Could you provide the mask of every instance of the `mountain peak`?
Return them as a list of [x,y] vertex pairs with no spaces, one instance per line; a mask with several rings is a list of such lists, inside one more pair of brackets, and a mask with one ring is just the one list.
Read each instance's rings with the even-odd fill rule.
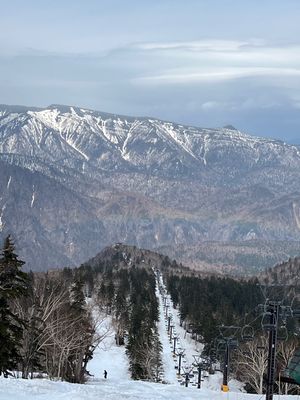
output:
[[[33,253],[43,254],[43,266],[53,266],[53,247],[62,265],[73,265],[88,258],[101,248],[117,241],[150,249],[161,248],[174,249],[174,259],[181,253],[187,255],[197,253],[193,247],[190,254],[189,246],[198,246],[202,240],[239,241],[253,242],[252,231],[258,240],[300,240],[300,200],[290,192],[300,186],[300,148],[274,140],[255,137],[240,132],[230,125],[223,128],[210,129],[183,125],[152,118],[138,118],[104,113],[71,106],[53,104],[45,108],[34,108],[15,106],[0,106],[0,158],[4,163],[0,169],[0,242],[5,234],[4,228],[20,240],[20,246],[25,250],[22,254],[30,267],[40,268]],[[131,254],[135,251],[119,244],[118,253]],[[31,237],[24,238],[24,229],[31,231],[36,243],[34,252]],[[256,262],[256,256],[251,248],[252,259]],[[178,245],[184,246],[183,250],[178,251]],[[206,246],[206,255],[212,250]],[[25,173],[29,170],[39,174]]]
[[232,125],[228,124],[229,125],[226,125],[222,128],[229,130],[237,131],[239,130]]

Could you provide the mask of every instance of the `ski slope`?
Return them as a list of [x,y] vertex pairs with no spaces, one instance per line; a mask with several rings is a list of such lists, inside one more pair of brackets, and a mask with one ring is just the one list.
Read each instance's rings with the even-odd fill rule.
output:
[[[10,379],[0,378],[0,400],[100,400],[141,400],[197,400],[262,400],[266,396],[245,394],[240,392],[234,392],[222,393],[219,391],[214,391],[204,388],[198,390],[192,387],[185,388],[174,384],[164,384],[144,382],[140,381],[122,380],[118,381],[108,376],[108,380],[96,379],[91,381],[84,385],[61,382],[56,382],[43,379],[24,380],[20,379]],[[274,400],[297,400],[297,396],[274,396]]]
[[[87,383],[83,385],[57,381],[51,381],[47,379],[36,379],[28,380],[0,377],[0,400],[124,400],[197,400],[262,400],[266,396],[258,395],[252,395],[240,392],[241,388],[236,382],[229,382],[231,392],[225,393],[220,392],[221,374],[212,375],[202,383],[201,390],[191,384],[186,388],[178,382],[175,366],[178,358],[173,358],[171,345],[167,332],[167,325],[165,319],[165,312],[162,298],[159,294],[160,318],[158,329],[163,347],[164,380],[169,384],[144,382],[131,380],[128,370],[128,362],[125,352],[125,348],[116,346],[114,338],[114,332],[111,326],[111,318],[99,319],[98,332],[105,336],[88,365],[88,369],[91,375]],[[198,348],[192,340],[179,325],[177,312],[170,303],[169,311],[174,314],[173,319],[176,333],[180,336],[180,345],[186,349],[186,363],[192,362],[192,356]],[[297,400],[298,396],[275,396],[273,400]],[[108,373],[108,378],[104,380],[103,373],[105,368]]]
[[[169,359],[171,356],[172,362],[164,363],[165,371],[165,377],[166,381],[174,383],[174,379],[176,384],[184,385],[184,373],[190,371],[193,376],[190,379],[188,384],[192,387],[197,390],[198,376],[197,367],[193,367],[194,359],[193,355],[200,355],[203,349],[203,344],[193,339],[191,334],[186,331],[180,324],[179,312],[175,309],[171,299],[167,292],[161,275],[156,274],[157,284],[157,295],[159,298],[160,316],[159,329],[160,336],[163,347],[163,351],[164,359]],[[205,370],[202,374],[201,387],[217,391],[220,390],[222,382],[222,375],[219,371],[213,375],[209,375]],[[178,374],[179,364],[178,356],[174,355],[174,340],[170,340],[170,334],[168,334],[168,319],[171,318],[172,331],[172,335],[177,337],[175,344],[175,350],[184,351],[181,362],[181,375]],[[229,384],[230,391],[239,392],[243,391],[243,384],[234,379],[230,379]],[[164,324],[164,328],[160,327]],[[165,334],[167,338],[165,341]]]
[[98,333],[105,336],[104,340],[100,344],[94,353],[93,359],[88,364],[88,372],[92,375],[91,379],[94,383],[98,382],[100,383],[104,381],[104,377],[103,374],[105,369],[108,373],[108,381],[117,383],[123,380],[128,381],[130,378],[128,368],[128,360],[126,355],[124,346],[116,346],[114,337],[115,333],[111,325],[111,317],[109,316],[104,319],[100,318],[101,322],[98,327]]

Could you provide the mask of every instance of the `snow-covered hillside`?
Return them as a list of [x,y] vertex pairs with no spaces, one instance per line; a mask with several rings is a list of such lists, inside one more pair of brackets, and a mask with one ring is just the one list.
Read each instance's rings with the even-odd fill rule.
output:
[[[192,334],[186,331],[180,324],[179,312],[174,307],[170,295],[168,295],[163,281],[161,275],[157,275],[157,295],[159,299],[160,315],[160,319],[158,329],[163,348],[163,358],[164,378],[166,382],[178,384],[182,386],[185,385],[185,373],[189,372],[189,377],[188,386],[198,390],[198,372],[197,367],[193,364],[195,363],[194,356],[200,357],[203,347],[201,343],[192,338]],[[207,371],[203,371],[201,375],[201,388],[208,389],[215,391],[219,391],[222,383],[222,374],[218,371],[211,375]],[[243,392],[243,384],[233,379],[229,383],[230,390],[236,393]],[[179,359],[178,352],[182,353],[179,372]],[[174,337],[177,337],[174,344]],[[172,327],[172,332],[170,329],[170,324]]]
[[[56,382],[38,379],[34,380],[22,380],[8,379],[0,378],[0,400],[100,400],[170,400],[182,400],[180,399],[192,400],[261,400],[265,398],[260,395],[252,395],[233,392],[223,393],[206,389],[197,390],[193,388],[184,388],[179,386],[126,380],[115,381],[107,379],[107,381],[91,382],[85,385],[71,384],[63,382]],[[279,396],[275,395],[273,400],[297,400],[297,396]]]
[[[93,375],[85,385],[51,381],[44,379],[33,379],[26,380],[0,377],[0,400],[106,400],[179,400],[183,399],[192,400],[262,400],[262,395],[251,395],[240,392],[238,388],[230,383],[231,391],[227,393],[220,392],[220,375],[215,375],[210,385],[204,384],[200,390],[193,386],[185,387],[177,381],[176,372],[167,336],[161,338],[164,348],[164,356],[165,377],[169,382],[168,384],[144,382],[130,380],[124,348],[115,346],[114,332],[110,331],[95,354],[89,365],[89,372]],[[274,396],[274,400],[296,400],[295,396]],[[103,373],[105,368],[108,372],[108,377],[104,380]]]
[[[212,129],[187,126],[151,118],[134,118],[83,109],[76,107],[54,105],[41,109],[1,105],[0,110],[0,242],[9,232],[15,238],[20,256],[26,261],[27,268],[35,270],[78,265],[97,254],[103,247],[119,242],[150,249],[163,249],[163,253],[181,262],[203,268],[214,265],[238,268],[262,268],[271,266],[284,257],[296,255],[292,243],[300,240],[300,199],[298,189],[300,185],[300,148],[275,140],[250,136],[230,126]],[[212,251],[200,245],[212,241],[219,243],[235,243],[230,251]],[[248,249],[245,258],[245,245],[256,239],[258,244]],[[274,241],[282,242],[279,246],[270,247]]]
[[[157,295],[159,299],[159,313],[160,317],[158,331],[163,348],[163,369],[161,377],[165,383],[154,383],[131,380],[128,369],[128,362],[124,347],[116,345],[110,316],[104,318],[98,313],[98,308],[94,307],[94,316],[98,323],[98,333],[104,338],[94,354],[94,358],[89,362],[88,367],[90,375],[86,384],[82,385],[44,379],[32,379],[25,380],[13,378],[0,378],[0,400],[100,400],[179,400],[183,399],[196,400],[263,400],[263,395],[253,395],[242,393],[242,385],[234,380],[229,381],[230,392],[222,393],[220,389],[222,377],[220,373],[205,376],[200,389],[196,385],[197,377],[191,378],[188,388],[184,386],[183,378],[178,375],[178,358],[173,356],[173,345],[170,341],[167,331],[167,320],[166,315],[172,315],[173,332],[178,336],[177,348],[186,350],[182,362],[182,368],[192,364],[194,354],[201,351],[201,345],[193,340],[189,334],[180,326],[177,312],[168,296],[163,296],[159,291],[157,286]],[[275,395],[273,400],[295,400],[296,396],[279,396]],[[162,279],[158,275],[157,280],[159,284],[163,286]],[[106,380],[103,375],[105,369],[109,373]]]
[[[178,176],[199,176],[208,168],[222,164],[223,168],[229,168],[246,172],[253,168],[274,166],[275,164],[288,167],[300,165],[300,152],[299,147],[286,144],[280,141],[250,136],[231,127],[216,129],[199,128],[148,118],[134,118],[98,112],[75,107],[53,105],[43,109],[34,109],[4,106],[0,106],[0,153],[11,153],[38,157],[48,161],[61,163],[83,169],[89,167],[89,171],[93,174],[93,167],[116,170],[156,171],[159,175]],[[237,178],[236,171],[232,171]]]

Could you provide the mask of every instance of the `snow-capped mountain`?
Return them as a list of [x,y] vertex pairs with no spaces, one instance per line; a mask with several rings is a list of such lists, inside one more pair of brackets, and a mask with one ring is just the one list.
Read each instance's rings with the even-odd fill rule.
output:
[[[164,247],[166,252],[180,246],[192,248],[202,241],[241,242],[246,246],[253,240],[265,241],[276,240],[283,242],[300,241],[300,147],[269,139],[254,137],[241,132],[230,126],[218,129],[206,129],[181,125],[151,118],[135,118],[98,112],[75,107],[53,105],[44,109],[1,105],[0,110],[0,236],[10,232],[14,235],[30,267],[42,269],[59,265],[73,265],[91,256],[113,240],[150,248]],[[44,254],[44,265],[39,265],[37,254]],[[207,259],[200,254],[199,260]],[[55,257],[51,259],[54,249]]]
[[231,171],[227,179],[235,179],[243,172],[247,172],[253,169],[283,166],[289,168],[300,164],[300,148],[279,141],[254,137],[244,134],[230,126],[222,129],[201,129],[148,118],[139,118],[125,117],[87,110],[80,108],[54,105],[44,109],[31,109],[19,107],[0,106],[0,153],[11,153],[37,157],[48,161],[70,166],[82,170],[89,167],[93,171],[95,167],[110,171],[114,170],[148,172],[175,177],[179,175],[197,177],[207,174],[207,170],[220,167]]

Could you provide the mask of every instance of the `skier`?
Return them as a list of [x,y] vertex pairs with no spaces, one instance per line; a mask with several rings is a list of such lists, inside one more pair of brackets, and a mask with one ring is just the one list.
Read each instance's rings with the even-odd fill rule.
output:
[[104,378],[107,379],[107,372],[108,371],[104,370]]

